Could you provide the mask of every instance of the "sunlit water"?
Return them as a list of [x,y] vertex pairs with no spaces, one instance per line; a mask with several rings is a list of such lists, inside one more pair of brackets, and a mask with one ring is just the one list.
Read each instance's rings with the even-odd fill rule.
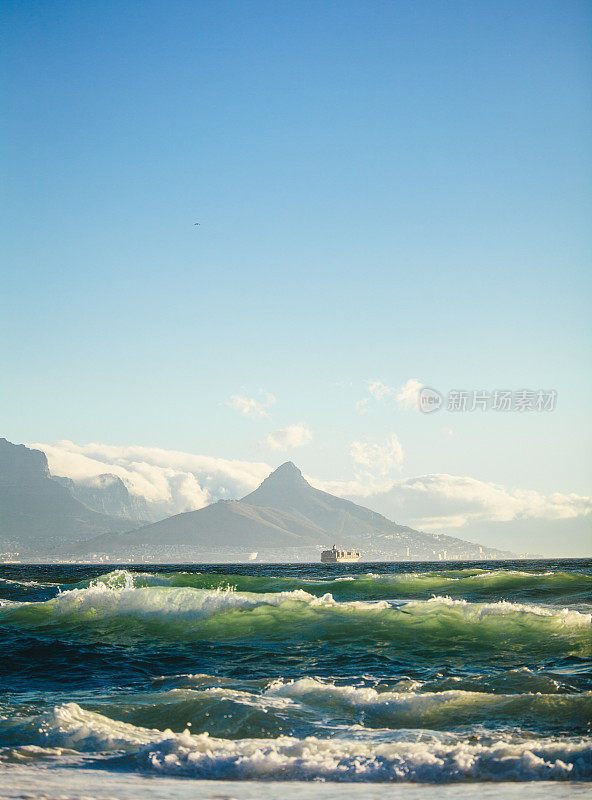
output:
[[[394,782],[409,785],[401,796],[415,799],[413,784],[438,784],[440,798],[462,783],[464,795],[487,797],[483,783],[514,781],[535,798],[552,784],[558,798],[565,787],[577,793],[592,776],[592,561],[581,560],[442,565],[428,564],[158,566],[105,570],[87,566],[0,565],[0,683],[0,797],[32,796],[56,784],[55,796],[104,796],[157,796],[182,797],[192,781],[192,797],[216,797],[211,781],[259,781],[258,797],[286,796],[375,797],[377,783]],[[252,784],[234,784],[233,796],[251,798]]]

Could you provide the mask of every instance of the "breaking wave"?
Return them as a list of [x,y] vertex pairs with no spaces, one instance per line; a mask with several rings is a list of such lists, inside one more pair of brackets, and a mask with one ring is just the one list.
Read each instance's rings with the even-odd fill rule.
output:
[[60,628],[81,632],[102,632],[116,637],[149,636],[172,640],[264,638],[297,641],[363,642],[369,640],[396,645],[416,653],[432,654],[435,647],[447,653],[516,652],[592,656],[591,615],[578,611],[507,602],[475,603],[440,596],[398,604],[385,601],[337,601],[329,592],[319,597],[301,589],[267,594],[240,592],[229,589],[212,590],[166,586],[135,587],[135,579],[128,578],[120,588],[113,588],[100,580],[87,588],[64,591],[48,601],[35,603],[14,603],[0,608],[0,620],[5,624],[30,628]]
[[94,578],[96,566],[14,567],[0,583],[0,680],[7,690],[0,698],[0,767],[4,775],[22,764],[43,776],[52,767],[95,768],[138,774],[236,780],[405,781],[444,783],[464,781],[592,780],[592,641],[591,564],[549,562],[550,573],[533,562],[492,569],[465,568],[388,574],[359,574],[356,569],[272,566],[264,574],[261,565],[209,572],[166,571],[167,567],[116,569]]
[[316,707],[325,707],[341,716],[349,716],[368,727],[449,729],[486,720],[519,722],[523,725],[529,721],[579,729],[585,732],[592,722],[592,691],[575,695],[513,694],[495,694],[457,690],[446,690],[439,692],[410,692],[378,691],[372,687],[340,686],[313,678],[306,678],[288,682],[278,681],[266,692],[267,696],[289,698]]
[[[265,576],[219,573],[136,573],[118,569],[94,580],[112,586],[130,584],[139,588],[158,585],[212,590],[231,587],[240,592],[268,593],[303,590],[318,597],[330,592],[337,600],[373,600],[399,598],[427,599],[434,594],[474,600],[503,597],[509,599],[573,602],[589,602],[592,595],[592,575],[581,572],[531,572],[494,569],[461,569],[387,574],[375,574],[371,573],[326,579],[311,579],[282,576]],[[85,582],[80,587],[90,586],[91,582]]]
[[193,689],[172,689],[161,692],[123,694],[86,703],[90,710],[138,726],[181,732],[188,726],[195,733],[207,732],[222,738],[274,738],[282,735],[305,736],[330,733],[342,734],[344,726],[360,731],[416,729],[450,732],[476,725],[489,730],[511,729],[586,734],[592,722],[592,692],[547,695],[538,693],[502,694],[448,690],[437,692],[379,690],[366,686],[340,685],[315,677],[295,680],[276,680],[260,691],[243,690],[230,686],[211,686]]
[[[52,754],[93,752],[109,759],[102,764],[142,772],[208,779],[326,780],[349,782],[399,781],[448,782],[472,780],[584,780],[592,778],[592,738],[523,737],[510,734],[493,737],[475,735],[469,740],[463,740],[451,734],[405,731],[385,742],[367,741],[363,738],[281,737],[270,739],[225,739],[184,731],[180,733],[137,726],[85,710],[75,703],[65,703],[39,715],[12,724],[24,741],[18,746],[21,754],[28,752],[31,757],[48,758]],[[13,757],[12,748],[4,750],[4,761]]]

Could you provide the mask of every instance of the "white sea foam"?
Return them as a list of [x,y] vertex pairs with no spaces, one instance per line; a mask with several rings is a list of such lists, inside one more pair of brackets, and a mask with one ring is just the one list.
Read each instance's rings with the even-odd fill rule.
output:
[[111,587],[99,581],[84,589],[67,590],[44,604],[60,614],[69,616],[90,611],[94,617],[103,616],[133,615],[147,617],[157,616],[181,620],[194,617],[208,617],[222,611],[237,609],[251,609],[258,606],[279,606],[288,601],[307,603],[314,606],[336,604],[330,594],[319,598],[300,590],[263,594],[236,592],[230,587],[211,590],[179,587],[157,586],[134,588],[133,582]]
[[[220,611],[238,608],[250,609],[259,606],[279,606],[288,602],[296,602],[315,607],[325,606],[352,612],[379,612],[389,610],[395,613],[399,607],[385,600],[371,601],[352,600],[338,603],[329,592],[319,597],[300,589],[288,591],[264,593],[236,592],[230,587],[214,589],[198,589],[190,587],[172,587],[160,584],[157,577],[153,586],[136,588],[133,574],[124,570],[110,574],[110,580],[99,579],[86,588],[66,590],[43,604],[62,614],[71,614],[89,609],[95,615],[140,614],[144,616],[153,614],[182,618],[187,615],[209,616]],[[566,608],[560,609],[503,601],[492,603],[473,603],[463,599],[454,599],[447,596],[434,596],[428,600],[411,600],[400,606],[406,613],[429,615],[446,608],[459,610],[467,620],[477,621],[491,616],[528,615],[550,618],[572,625],[583,626],[592,624],[592,615]]]
[[330,707],[334,714],[365,712],[367,724],[370,720],[369,715],[384,724],[390,723],[399,726],[430,727],[443,725],[452,726],[489,717],[519,719],[526,714],[535,718],[566,719],[582,725],[592,721],[592,692],[573,694],[554,694],[548,695],[539,693],[501,694],[467,691],[455,689],[437,692],[397,691],[378,691],[372,687],[340,685],[314,678],[303,678],[287,682],[279,680],[272,683],[264,694],[294,699],[309,705]]
[[4,577],[0,577],[0,585],[12,585],[28,587],[42,588],[55,587],[61,585],[54,582],[44,582],[32,580],[23,580],[9,579]]
[[18,603],[0,608],[0,616],[14,624],[30,627],[49,624],[83,631],[109,627],[109,636],[154,636],[185,641],[197,637],[216,638],[291,637],[297,628],[300,637],[311,640],[322,639],[342,642],[372,636],[427,653],[435,647],[451,647],[456,651],[498,651],[501,638],[505,643],[502,654],[515,650],[543,651],[588,656],[592,654],[591,614],[571,609],[557,609],[510,602],[478,603],[441,597],[395,604],[386,600],[370,601],[355,600],[339,602],[329,592],[319,597],[302,590],[263,593],[239,592],[228,588],[208,589],[164,586],[134,587],[124,575],[115,587],[100,581],[87,587],[68,590],[45,602]]
[[37,738],[35,745],[42,748],[66,748],[76,751],[120,755],[119,767],[172,775],[183,775],[206,779],[244,779],[370,781],[409,781],[442,782],[462,780],[518,780],[589,779],[592,775],[592,739],[551,737],[524,739],[499,738],[493,742],[450,740],[441,741],[437,739],[378,743],[363,740],[279,737],[275,739],[230,740],[213,738],[205,734],[196,735],[138,727],[86,711],[73,702],[56,707],[36,720]]

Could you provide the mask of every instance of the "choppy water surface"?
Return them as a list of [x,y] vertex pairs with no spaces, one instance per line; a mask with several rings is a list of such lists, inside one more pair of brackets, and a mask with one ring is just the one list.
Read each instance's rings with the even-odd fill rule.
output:
[[473,565],[382,564],[345,566],[285,565],[145,567],[105,570],[92,566],[0,565],[0,777],[15,769],[90,769],[207,779],[319,780],[348,782],[587,781],[592,780],[592,562],[563,560]]

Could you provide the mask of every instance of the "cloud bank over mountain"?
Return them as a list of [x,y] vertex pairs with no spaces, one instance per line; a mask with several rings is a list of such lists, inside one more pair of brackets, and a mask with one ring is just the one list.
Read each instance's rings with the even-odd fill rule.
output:
[[[402,457],[400,444],[394,435],[382,445],[370,442],[353,442],[351,455],[355,478],[348,482],[336,482],[308,479],[316,487],[358,502],[398,522],[423,530],[449,532],[465,536],[493,523],[528,523],[536,526],[543,522],[569,520],[588,526],[592,510],[592,498],[575,494],[543,494],[532,490],[514,489],[468,477],[443,474],[434,474],[396,480],[388,479],[389,467],[399,467]],[[110,473],[121,478],[131,493],[145,499],[162,516],[198,509],[219,499],[237,499],[255,489],[274,467],[267,463],[223,459],[177,451],[137,446],[122,447],[99,444],[79,445],[69,441],[59,441],[54,444],[34,443],[29,445],[46,453],[52,474],[82,480]]]
[[511,490],[499,485],[465,477],[442,474],[432,474],[396,481],[387,488],[371,493],[352,493],[358,500],[362,499],[371,508],[392,518],[405,518],[406,523],[429,530],[457,528],[480,522],[505,522],[524,519],[571,519],[589,515],[592,510],[592,497],[557,493],[546,495],[530,490]]
[[234,499],[252,491],[267,475],[271,469],[268,464],[221,459],[178,451],[138,446],[113,446],[95,443],[80,446],[66,439],[53,444],[33,443],[28,446],[41,450],[46,453],[52,474],[71,478],[76,481],[85,480],[105,473],[117,475],[125,484],[131,494],[144,498],[162,516],[198,509],[219,499]]
[[395,469],[400,469],[404,455],[402,446],[396,434],[392,433],[385,440],[380,442],[364,440],[357,440],[351,443],[350,456],[357,470],[361,472],[360,482],[367,484],[376,475],[387,475]]

